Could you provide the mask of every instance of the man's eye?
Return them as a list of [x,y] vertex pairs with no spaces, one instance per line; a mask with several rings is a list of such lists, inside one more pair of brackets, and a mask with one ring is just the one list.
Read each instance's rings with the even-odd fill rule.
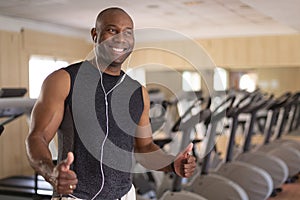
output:
[[132,35],[132,31],[125,31],[124,34],[128,36],[131,36]]
[[108,32],[112,33],[116,33],[116,30],[112,29],[107,29]]

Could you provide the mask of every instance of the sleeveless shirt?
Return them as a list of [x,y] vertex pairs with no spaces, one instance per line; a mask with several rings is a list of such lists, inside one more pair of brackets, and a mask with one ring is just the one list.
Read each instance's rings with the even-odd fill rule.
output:
[[[135,130],[142,114],[144,105],[141,85],[136,81],[131,78],[122,71],[120,76],[114,76],[104,73],[100,76],[99,71],[87,61],[85,61],[68,66],[62,69],[69,73],[71,81],[71,85],[69,93],[65,101],[65,109],[63,119],[58,131],[58,162],[66,158],[69,151],[74,152],[74,161],[70,168],[77,174],[78,182],[73,194],[75,196],[82,199],[90,199],[96,195],[99,191],[103,181],[105,182],[102,189],[95,199],[100,200],[104,199],[107,200],[120,198],[130,190],[132,183],[131,174],[133,158],[133,150]],[[112,88],[113,89],[107,96],[108,105],[105,104],[105,96]],[[104,93],[101,83],[101,78],[105,91]]]

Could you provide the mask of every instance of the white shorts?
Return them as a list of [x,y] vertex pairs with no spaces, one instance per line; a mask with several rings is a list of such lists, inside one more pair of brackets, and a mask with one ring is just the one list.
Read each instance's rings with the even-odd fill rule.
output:
[[[136,200],[136,194],[134,185],[132,185],[132,186],[128,193],[123,196],[120,200]],[[70,197],[55,197],[51,198],[51,200],[76,200],[76,198]],[[79,199],[78,197],[77,200]]]
[[122,197],[121,200],[136,200],[136,193],[134,185],[133,184],[129,192]]

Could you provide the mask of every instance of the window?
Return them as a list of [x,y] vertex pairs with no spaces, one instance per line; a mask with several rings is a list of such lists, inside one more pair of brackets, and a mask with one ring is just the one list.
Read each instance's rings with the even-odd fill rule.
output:
[[222,68],[218,68],[218,67],[214,69],[214,79],[213,77],[214,84],[213,82],[214,86],[214,90],[217,91],[225,91],[228,87],[228,74],[226,70]]
[[131,68],[127,70],[126,73],[132,78],[138,81],[141,85],[145,86],[146,84],[146,74],[145,69],[141,68]]
[[249,92],[253,92],[256,88],[257,75],[254,73],[250,73],[242,75],[239,82],[239,86],[241,90],[245,90]]
[[44,80],[48,75],[54,71],[63,67],[66,67],[68,64],[68,62],[60,60],[55,60],[54,58],[46,57],[32,56],[29,61],[29,94],[30,98],[36,98],[39,96],[42,84]]
[[182,77],[182,87],[183,91],[199,91],[201,88],[201,78],[199,74],[199,73],[196,72],[184,71]]

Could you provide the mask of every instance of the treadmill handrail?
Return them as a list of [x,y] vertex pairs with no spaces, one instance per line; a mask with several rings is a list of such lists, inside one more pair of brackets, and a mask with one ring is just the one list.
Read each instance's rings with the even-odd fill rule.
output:
[[[203,98],[195,100],[192,104],[184,113],[184,114],[177,119],[171,130],[173,131],[171,132],[175,132],[179,131],[179,128],[183,119],[189,114],[190,114],[193,109],[197,106],[198,106],[204,102],[204,99]],[[200,113],[198,113],[196,114],[201,116],[201,110]],[[209,101],[208,101],[209,103],[211,102]],[[201,118],[200,116],[200,118],[199,121]],[[199,123],[201,122],[200,120]]]
[[267,99],[262,99],[256,102],[252,102],[249,106],[244,108],[242,111],[242,113],[250,113],[257,112],[257,111],[262,109],[266,107],[270,102],[270,99],[271,101],[273,97],[271,96]]
[[33,107],[34,103],[35,103],[36,99],[32,99],[27,97],[15,98],[10,97],[8,98],[0,98],[0,110],[9,108],[18,107]]
[[280,108],[286,104],[291,97],[293,95],[289,92],[286,93],[276,99],[275,100],[273,105],[271,105],[269,109],[272,110],[274,110]]

